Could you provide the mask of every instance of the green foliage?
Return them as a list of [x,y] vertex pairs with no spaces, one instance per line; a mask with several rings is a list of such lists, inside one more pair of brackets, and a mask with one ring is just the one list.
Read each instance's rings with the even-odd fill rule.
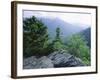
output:
[[60,28],[58,28],[60,27],[56,28],[56,40],[57,40],[61,41],[60,34]]
[[57,40],[56,40],[52,42],[51,47],[52,51],[50,52],[56,51],[62,49],[63,46],[62,43]]
[[24,28],[23,33],[23,40],[24,38],[23,42],[24,54],[23,53],[24,57],[27,57],[33,55],[41,55],[46,54],[46,50],[48,43],[48,38],[49,40],[48,36],[47,27],[39,20],[35,18],[37,17],[32,16],[34,17],[28,18],[26,18],[23,22],[23,30]]
[[87,47],[87,43],[84,39],[84,37],[78,34],[74,34],[76,35],[72,35],[68,40],[67,44],[67,48],[68,52],[77,57],[81,58],[86,65],[90,64],[90,51],[88,45]]
[[58,28],[60,27],[56,28],[56,34],[55,38],[52,42],[49,47],[51,48],[51,52],[63,49],[63,45],[60,35],[60,28]]

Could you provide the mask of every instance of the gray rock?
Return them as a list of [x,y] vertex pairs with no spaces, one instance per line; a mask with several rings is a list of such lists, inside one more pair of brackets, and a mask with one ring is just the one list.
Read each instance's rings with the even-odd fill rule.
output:
[[23,69],[32,69],[33,67],[34,66],[35,66],[37,62],[37,58],[35,56],[31,56],[33,57],[25,58],[23,60]]
[[23,61],[23,69],[32,69],[47,68],[62,67],[70,67],[81,66],[85,66],[80,58],[78,58],[70,54],[63,50],[58,50],[60,51],[56,51],[52,53],[47,56],[44,56],[40,58],[37,58],[34,56],[28,58],[24,58]]
[[54,66],[51,60],[52,59],[50,59],[45,56],[44,56],[39,59],[38,60],[36,65],[35,68],[53,68]]
[[80,59],[75,57],[74,56],[69,54],[70,53],[65,53],[65,51],[60,51],[62,52],[58,51],[54,51],[56,52],[50,54],[49,56],[48,54],[48,58],[49,58],[53,61],[54,67],[67,67],[80,66],[84,66],[84,65]]
[[23,61],[23,69],[31,69],[44,68],[53,68],[54,66],[51,60],[45,56],[42,57],[37,59],[35,56],[31,56],[33,57],[25,58]]

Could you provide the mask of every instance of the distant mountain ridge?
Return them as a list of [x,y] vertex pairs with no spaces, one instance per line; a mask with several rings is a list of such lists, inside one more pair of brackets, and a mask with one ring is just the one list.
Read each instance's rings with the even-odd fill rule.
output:
[[87,42],[87,44],[90,48],[91,46],[91,28],[90,27],[86,29],[81,32],[81,33],[84,37]]
[[[41,18],[43,17],[37,19],[41,20],[48,28],[48,31],[50,35],[50,37],[54,37],[56,33],[57,32],[55,32],[57,27],[59,27],[61,31],[61,37],[64,37],[62,38],[67,37],[71,35],[82,31],[86,29],[86,26],[89,27],[86,25],[78,25],[66,22],[65,21],[60,19],[61,18]],[[82,27],[81,28],[81,26],[82,26]]]

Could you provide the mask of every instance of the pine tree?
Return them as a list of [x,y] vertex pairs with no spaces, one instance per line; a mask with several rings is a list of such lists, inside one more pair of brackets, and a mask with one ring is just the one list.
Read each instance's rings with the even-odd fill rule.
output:
[[25,18],[23,21],[23,54],[24,52],[23,56],[26,57],[34,55],[38,55],[37,56],[46,54],[45,48],[47,48],[48,40],[48,36],[47,27],[42,23],[43,22],[39,20],[34,16],[30,18]]
[[60,39],[60,29],[59,26],[56,30],[56,39]]
[[56,34],[55,38],[52,42],[51,47],[52,51],[62,50],[61,49],[63,48],[62,41],[60,35],[60,28],[58,28],[60,27],[56,28]]

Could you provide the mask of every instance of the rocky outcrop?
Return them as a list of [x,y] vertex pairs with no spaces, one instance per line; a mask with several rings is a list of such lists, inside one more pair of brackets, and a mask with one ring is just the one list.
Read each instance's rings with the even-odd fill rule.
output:
[[25,69],[31,69],[44,68],[53,68],[54,66],[51,60],[52,59],[50,59],[45,56],[41,57],[42,58],[37,58],[34,56],[30,57],[26,59],[24,59],[23,64],[24,62],[23,67]]
[[45,56],[42,57],[37,60],[37,61],[36,65],[33,67],[38,68],[53,68],[54,66],[51,60],[52,59],[50,59]]
[[50,54],[49,56],[48,54],[48,58],[49,58],[53,61],[54,67],[69,67],[80,66],[84,66],[84,65],[81,60],[81,59],[74,57],[76,56],[71,55],[68,53],[65,52],[67,51],[55,51],[55,52]]
[[26,57],[23,61],[23,68],[25,69],[29,69],[44,68],[50,68],[57,67],[55,68],[60,67],[70,67],[81,66],[85,66],[82,61],[81,59],[77,58],[74,56],[70,54],[63,50],[59,51],[56,51],[52,53],[47,56],[42,56],[44,57],[37,58],[34,56],[27,58]]
[[37,58],[35,56],[31,56],[33,57],[25,58],[23,60],[23,69],[33,69],[37,62]]

